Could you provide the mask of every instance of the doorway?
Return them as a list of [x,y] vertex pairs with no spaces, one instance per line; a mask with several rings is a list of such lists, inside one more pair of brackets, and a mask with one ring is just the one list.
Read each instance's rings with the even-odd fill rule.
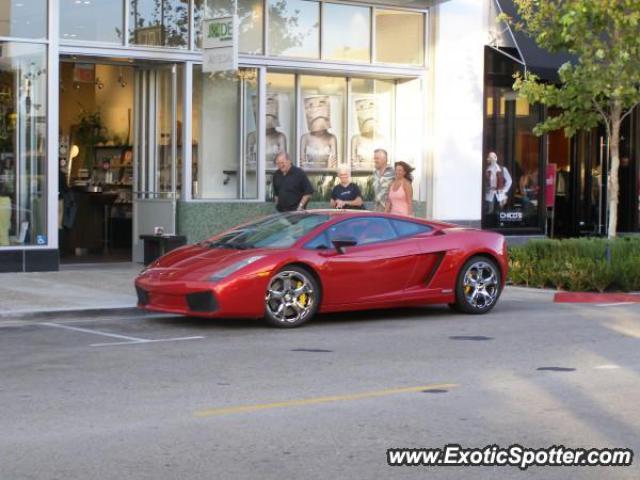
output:
[[180,187],[179,141],[181,136],[182,107],[180,67],[172,64],[69,57],[61,59],[60,74],[59,232],[61,261],[66,263],[87,262],[142,261],[142,249],[138,236],[160,230],[166,233],[175,233],[176,200]]
[[60,65],[59,107],[59,226],[61,262],[86,262],[129,261],[131,257],[133,166],[134,127],[133,122],[134,90],[134,67],[130,64],[100,63],[87,59],[63,58]]

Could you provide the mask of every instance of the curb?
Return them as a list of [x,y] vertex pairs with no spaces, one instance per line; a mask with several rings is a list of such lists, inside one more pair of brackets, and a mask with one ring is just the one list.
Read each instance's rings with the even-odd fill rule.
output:
[[126,306],[100,307],[65,309],[60,309],[42,310],[3,312],[0,313],[0,321],[19,320],[36,320],[49,319],[62,316],[69,318],[74,318],[86,316],[124,315],[139,314],[143,315],[145,312],[135,306]]
[[589,292],[557,292],[554,297],[554,303],[606,303],[610,302],[629,303],[640,303],[640,295],[636,293],[610,292],[605,293]]

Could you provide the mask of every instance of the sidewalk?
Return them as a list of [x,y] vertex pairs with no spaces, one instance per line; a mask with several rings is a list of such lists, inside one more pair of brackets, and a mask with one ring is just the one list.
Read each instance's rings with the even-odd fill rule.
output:
[[94,312],[106,313],[110,311],[115,313],[124,309],[133,311],[136,304],[136,298],[133,281],[142,268],[142,265],[131,263],[119,263],[115,264],[97,264],[62,266],[59,272],[0,273],[0,320],[27,318],[65,313],[81,313],[90,314]]

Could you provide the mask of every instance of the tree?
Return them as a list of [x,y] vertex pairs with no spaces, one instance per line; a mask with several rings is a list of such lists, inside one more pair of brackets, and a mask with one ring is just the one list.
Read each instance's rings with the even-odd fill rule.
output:
[[611,163],[608,176],[608,238],[615,238],[617,229],[617,212],[619,189],[618,174],[620,154],[620,126],[625,117],[629,115],[640,101],[640,0],[513,0],[523,21],[517,22],[501,14],[500,19],[507,21],[533,38],[540,47],[552,52],[569,52],[577,60],[563,64],[559,70],[560,83],[556,84],[543,83],[535,74],[525,71],[524,75],[516,74],[513,88],[532,103],[537,102],[549,107],[559,107],[560,113],[556,116],[550,116],[536,126],[534,131],[537,135],[563,128],[568,137],[580,130],[588,130],[602,122],[606,128],[609,143]]

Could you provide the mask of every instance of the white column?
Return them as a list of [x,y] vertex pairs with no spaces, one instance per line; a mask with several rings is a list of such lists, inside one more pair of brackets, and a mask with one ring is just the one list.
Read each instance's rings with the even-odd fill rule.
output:
[[434,13],[438,16],[435,35],[434,96],[433,135],[433,217],[442,220],[479,221],[481,217],[483,117],[484,48],[487,38],[487,0],[454,0],[439,5]]
[[49,42],[47,52],[47,94],[47,205],[47,247],[57,249],[58,245],[58,175],[59,169],[58,162],[59,140],[58,135],[59,111],[59,0],[48,0],[48,34]]

